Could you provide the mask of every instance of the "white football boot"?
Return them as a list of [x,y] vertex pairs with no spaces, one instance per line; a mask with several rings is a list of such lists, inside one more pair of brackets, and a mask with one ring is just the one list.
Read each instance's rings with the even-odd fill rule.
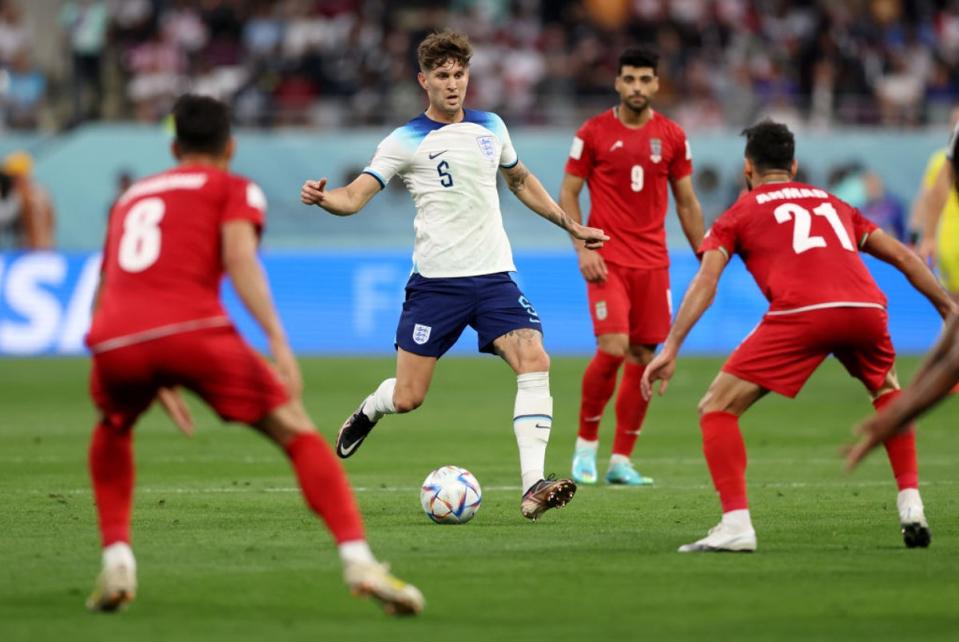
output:
[[931,533],[924,512],[924,508],[917,490],[913,489],[907,489],[900,492],[897,499],[897,507],[899,515],[900,525],[904,543],[907,548],[927,548],[931,542]]
[[354,595],[362,597],[372,597],[381,603],[386,613],[393,615],[416,615],[423,610],[425,603],[422,593],[414,586],[390,574],[388,566],[375,562],[347,562],[344,567],[344,579]]
[[754,552],[757,547],[756,531],[750,526],[744,527],[735,527],[721,521],[718,525],[709,530],[707,536],[692,543],[680,546],[678,552],[686,553],[693,552]]
[[134,600],[137,586],[136,573],[136,562],[128,543],[116,543],[104,549],[102,568],[97,578],[95,588],[86,601],[87,609],[100,612],[115,612]]

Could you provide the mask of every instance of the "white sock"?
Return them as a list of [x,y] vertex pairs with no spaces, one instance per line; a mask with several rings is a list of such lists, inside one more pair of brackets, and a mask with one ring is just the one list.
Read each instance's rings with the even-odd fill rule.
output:
[[598,449],[598,440],[587,440],[577,436],[575,447],[576,450],[592,450],[594,454]]
[[383,381],[372,395],[367,398],[363,406],[363,411],[371,421],[376,422],[385,415],[394,414],[396,411],[393,401],[393,397],[396,381],[395,377]]
[[905,517],[905,513],[911,509],[918,510],[921,514],[924,509],[920,494],[918,488],[909,488],[899,491],[897,498],[897,508],[901,517]]
[[739,509],[723,513],[722,522],[725,525],[732,527],[736,530],[743,530],[752,529],[750,514],[748,509]]
[[124,542],[117,542],[104,548],[102,552],[102,563],[104,567],[111,567],[123,565],[130,567],[134,572],[136,569],[136,562],[132,550],[128,544]]
[[618,464],[630,464],[630,458],[624,455],[615,453],[611,455],[609,462],[609,467],[611,468]]
[[341,560],[344,564],[359,563],[374,563],[375,559],[366,541],[364,540],[354,540],[339,544],[338,550]]
[[517,375],[517,391],[514,408],[513,425],[519,451],[523,493],[544,477],[545,454],[552,422],[553,401],[549,391],[549,372],[537,372]]

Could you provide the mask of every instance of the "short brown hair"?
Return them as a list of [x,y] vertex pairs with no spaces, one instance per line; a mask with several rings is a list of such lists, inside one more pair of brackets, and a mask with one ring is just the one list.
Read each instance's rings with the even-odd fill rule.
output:
[[425,73],[452,61],[468,67],[472,53],[472,48],[466,35],[453,31],[433,32],[421,42],[417,49],[418,64]]

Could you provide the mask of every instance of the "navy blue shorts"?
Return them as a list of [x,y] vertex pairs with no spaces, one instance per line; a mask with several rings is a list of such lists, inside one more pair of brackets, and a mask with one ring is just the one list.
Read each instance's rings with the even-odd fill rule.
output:
[[539,316],[507,272],[487,275],[449,278],[427,278],[415,273],[411,276],[406,287],[406,297],[396,333],[396,346],[417,355],[440,357],[452,347],[468,324],[478,333],[478,348],[480,352],[494,353],[492,344],[495,339],[513,330],[529,328],[542,332],[542,325]]

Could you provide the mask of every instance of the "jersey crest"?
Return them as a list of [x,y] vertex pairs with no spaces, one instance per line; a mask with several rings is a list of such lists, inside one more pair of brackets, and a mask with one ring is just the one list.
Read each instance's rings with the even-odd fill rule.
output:
[[650,158],[653,163],[659,163],[662,159],[662,143],[661,139],[657,138],[650,138]]
[[494,136],[490,135],[486,135],[482,136],[478,136],[476,139],[480,149],[486,159],[490,161],[495,160],[496,153]]

